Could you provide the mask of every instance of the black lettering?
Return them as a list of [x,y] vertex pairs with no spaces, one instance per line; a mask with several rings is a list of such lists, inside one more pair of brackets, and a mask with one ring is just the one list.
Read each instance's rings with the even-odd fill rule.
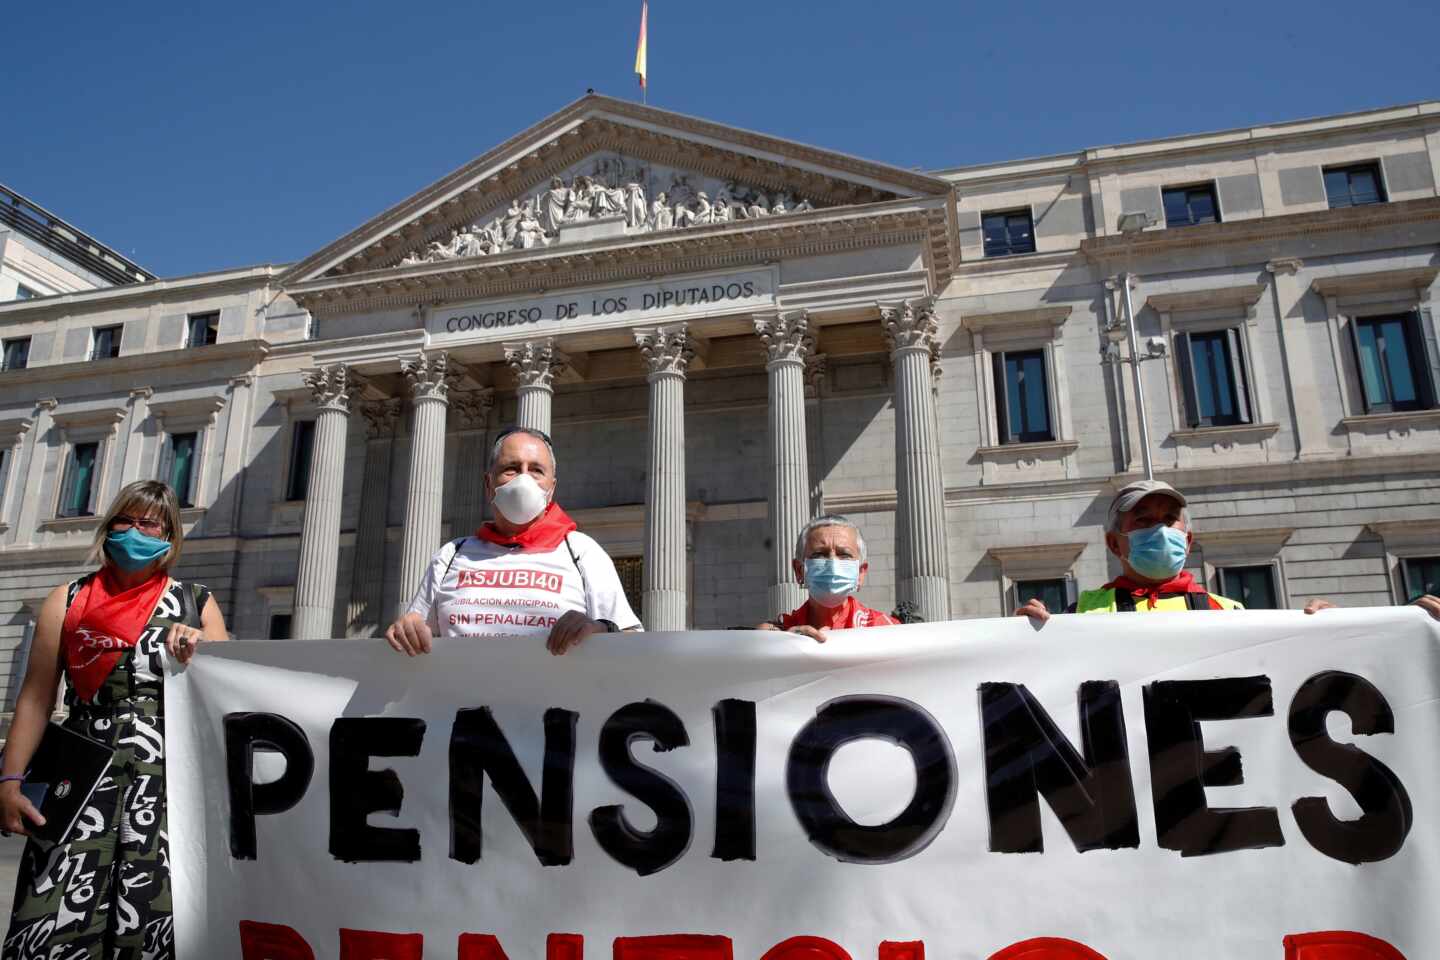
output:
[[643,876],[661,871],[683,856],[691,841],[693,817],[687,797],[679,785],[661,773],[637,763],[630,750],[636,740],[653,740],[655,752],[667,751],[690,743],[681,719],[666,706],[650,700],[628,704],[611,715],[601,729],[598,752],[600,763],[612,782],[650,807],[656,815],[656,826],[648,832],[636,830],[625,816],[623,805],[611,805],[595,808],[589,816],[589,825],[598,843],[612,858]]
[[379,812],[398,817],[405,791],[393,769],[369,770],[370,757],[413,757],[419,754],[426,727],[424,720],[409,718],[375,717],[341,717],[332,722],[330,738],[330,814],[329,851],[337,859],[345,862],[420,861],[419,831],[411,828],[383,828],[367,824],[369,814]]
[[1236,786],[1244,782],[1240,753],[1232,747],[1206,752],[1199,723],[1203,721],[1273,716],[1272,692],[1269,677],[1255,676],[1192,681],[1159,681],[1144,687],[1144,702],[1158,845],[1191,856],[1284,845],[1277,812],[1273,807],[1239,808],[1209,808],[1204,787]]
[[755,289],[753,281],[746,281],[743,284],[745,298],[752,297],[755,295]]
[[447,332],[457,332],[457,324],[460,318],[456,317],[449,317],[446,322],[446,328]]
[[1082,683],[1078,693],[1083,759],[1024,684],[986,683],[979,685],[985,749],[986,791],[990,825],[990,851],[1006,853],[1044,852],[1038,799],[1042,794],[1079,851],[1139,847],[1138,825],[1119,684],[1112,680]]
[[[274,815],[288,810],[298,803],[310,784],[314,768],[313,752],[303,729],[286,717],[271,713],[236,712],[225,715],[223,720],[230,808],[230,846],[232,857],[237,860],[255,860],[257,855],[255,816]],[[285,771],[277,780],[258,784],[253,781],[253,758],[256,751],[280,753],[285,759]]]
[[711,856],[722,861],[755,860],[755,820],[756,705],[753,701],[726,699],[717,703],[712,710],[717,753],[715,841]]
[[471,865],[482,856],[482,806],[484,777],[489,776],[493,788],[531,846],[539,862],[545,866],[569,864],[573,858],[573,786],[578,713],[558,708],[547,709],[544,715],[545,746],[539,798],[488,707],[457,710],[449,751],[450,786],[449,803],[451,827],[450,858]]
[[1292,700],[1288,717],[1288,734],[1297,755],[1310,769],[1342,785],[1353,796],[1363,813],[1358,819],[1343,822],[1334,816],[1325,797],[1308,797],[1297,800],[1291,808],[1303,835],[1320,853],[1345,863],[1356,864],[1386,860],[1400,851],[1413,824],[1413,810],[1407,790],[1391,769],[1353,745],[1337,743],[1329,737],[1325,722],[1330,711],[1341,711],[1350,718],[1352,730],[1356,735],[1394,734],[1394,713],[1381,692],[1364,678],[1348,672],[1326,671],[1306,679]]
[[728,299],[737,299],[741,296],[742,290],[741,285],[737,283],[731,283],[725,287],[725,297]]
[[[943,829],[952,808],[956,790],[955,762],[951,745],[937,722],[921,706],[905,699],[875,696],[853,696],[834,699],[821,706],[792,742],[787,762],[787,789],[793,809],[812,844],[827,855],[844,862],[879,864],[900,861],[921,852]],[[910,753],[916,770],[916,787],[909,804],[894,820],[878,826],[862,826],[850,818],[837,802],[828,785],[828,767],[835,751],[849,742],[869,738],[885,740],[905,748]]]
[[656,293],[646,293],[642,295],[642,310],[647,310],[654,309],[658,302]]
[[617,312],[625,312],[628,308],[628,302],[626,297],[620,297],[615,300],[617,307]]

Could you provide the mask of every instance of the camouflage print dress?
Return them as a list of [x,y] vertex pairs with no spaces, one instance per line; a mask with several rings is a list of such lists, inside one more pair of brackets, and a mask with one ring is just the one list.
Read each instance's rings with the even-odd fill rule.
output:
[[[11,921],[4,943],[2,960],[79,960],[83,958],[119,958],[134,960],[174,957],[165,789],[162,650],[170,626],[177,622],[200,627],[199,614],[211,594],[204,586],[171,581],[135,648],[128,650],[90,703],[81,702],[69,688],[65,697],[70,714],[64,725],[116,748],[111,766],[73,828],[69,842],[48,849],[29,841],[21,860]],[[71,583],[66,607],[83,585],[88,578]]]

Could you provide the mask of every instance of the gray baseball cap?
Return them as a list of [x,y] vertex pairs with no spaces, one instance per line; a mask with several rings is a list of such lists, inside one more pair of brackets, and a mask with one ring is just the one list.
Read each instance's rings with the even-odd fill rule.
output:
[[1152,494],[1163,494],[1175,500],[1183,507],[1187,505],[1186,497],[1167,482],[1156,480],[1139,480],[1128,484],[1121,489],[1112,501],[1107,516],[1106,530],[1113,530],[1117,528],[1119,515],[1130,511],[1143,499]]

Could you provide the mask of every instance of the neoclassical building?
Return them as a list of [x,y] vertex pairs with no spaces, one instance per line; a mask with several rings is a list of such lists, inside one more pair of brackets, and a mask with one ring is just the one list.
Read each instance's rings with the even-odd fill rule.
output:
[[[161,476],[181,490],[189,533],[182,572],[215,588],[237,636],[372,636],[395,614],[436,545],[479,524],[487,446],[501,425],[520,422],[552,434],[559,456],[560,501],[610,551],[650,629],[749,624],[801,601],[788,567],[796,530],[821,510],[852,515],[869,542],[868,603],[887,609],[906,601],[928,620],[1002,615],[1030,594],[1057,601],[1112,574],[1100,529],[1112,491],[1142,470],[1141,405],[1155,472],[1190,493],[1198,533],[1193,570],[1213,589],[1260,606],[1296,607],[1315,594],[1349,605],[1397,603],[1440,578],[1440,353],[1430,295],[1440,266],[1440,102],[1090,150],[923,174],[594,94],[571,104],[298,263],[61,292],[0,305],[0,338],[18,363],[0,377],[0,645],[22,649],[44,592],[77,572],[98,513],[125,481]],[[1139,330],[1137,357],[1125,338],[1125,277]]]

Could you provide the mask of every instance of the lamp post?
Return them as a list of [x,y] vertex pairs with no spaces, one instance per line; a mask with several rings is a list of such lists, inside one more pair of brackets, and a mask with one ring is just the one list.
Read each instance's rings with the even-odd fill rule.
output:
[[[1128,256],[1126,268],[1121,277],[1129,353],[1129,358],[1109,357],[1112,362],[1128,362],[1131,368],[1139,431],[1139,435],[1145,479],[1150,480],[1154,478],[1154,474],[1149,435],[1149,428],[1141,377],[1140,364],[1143,360],[1164,358],[1164,345],[1147,345],[1147,354],[1142,357],[1139,350],[1131,293],[1131,276]],[[1129,240],[1156,222],[1145,212],[1121,213],[1118,223],[1119,232]]]

